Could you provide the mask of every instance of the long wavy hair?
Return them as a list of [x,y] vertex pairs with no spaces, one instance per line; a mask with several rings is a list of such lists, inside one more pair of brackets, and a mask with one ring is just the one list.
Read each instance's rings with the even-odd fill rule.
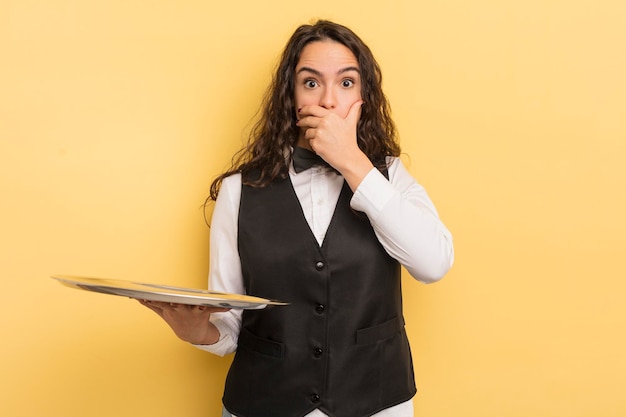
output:
[[[363,101],[360,119],[357,125],[357,141],[359,147],[379,170],[385,168],[385,156],[400,156],[400,147],[397,141],[395,126],[391,118],[389,104],[382,90],[382,74],[380,68],[368,46],[349,28],[327,20],[320,20],[312,25],[303,25],[297,28],[289,40],[283,52],[272,81],[265,94],[260,111],[260,118],[252,127],[247,145],[233,156],[231,167],[212,182],[207,200],[216,200],[223,179],[236,173],[241,173],[244,184],[259,187],[266,186],[276,179],[283,179],[287,177],[290,160],[286,156],[290,146],[295,146],[300,128],[296,124],[296,115],[294,94],[295,88],[295,70],[304,47],[310,43],[318,41],[334,41],[346,46],[355,56],[359,65],[362,85],[361,96]],[[245,174],[255,170],[259,175],[250,180]]]

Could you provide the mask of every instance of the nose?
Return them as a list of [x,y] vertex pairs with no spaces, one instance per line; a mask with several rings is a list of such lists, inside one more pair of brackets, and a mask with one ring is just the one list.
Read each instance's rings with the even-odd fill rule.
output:
[[323,89],[319,105],[324,108],[329,109],[334,109],[336,106],[336,96],[334,91],[333,88],[327,87]]

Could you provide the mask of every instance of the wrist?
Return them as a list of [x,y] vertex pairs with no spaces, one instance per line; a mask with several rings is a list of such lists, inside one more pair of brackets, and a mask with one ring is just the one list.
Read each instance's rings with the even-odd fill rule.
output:
[[365,154],[361,154],[358,158],[346,161],[345,166],[340,171],[353,192],[356,190],[362,181],[374,167],[372,163]]
[[180,338],[191,344],[196,345],[212,345],[218,342],[220,338],[220,333],[218,329],[210,322],[207,329],[205,333],[201,335],[191,335],[185,338],[183,337]]

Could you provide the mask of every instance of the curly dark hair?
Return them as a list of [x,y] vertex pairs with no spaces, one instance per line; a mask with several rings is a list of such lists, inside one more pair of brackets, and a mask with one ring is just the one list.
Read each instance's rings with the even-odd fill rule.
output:
[[[397,141],[395,126],[390,115],[390,109],[387,99],[382,90],[382,74],[380,68],[368,46],[350,29],[342,25],[326,20],[320,20],[312,25],[303,25],[297,28],[289,40],[283,52],[272,81],[267,90],[261,108],[261,117],[252,128],[247,145],[233,156],[231,168],[217,177],[211,184],[209,200],[216,200],[223,179],[236,173],[242,173],[246,185],[261,187],[266,186],[276,179],[287,178],[289,162],[286,158],[286,150],[296,145],[299,129],[296,125],[294,92],[295,88],[295,70],[304,47],[310,43],[318,41],[333,41],[344,45],[354,54],[359,65],[362,83],[361,97],[363,101],[360,119],[357,126],[357,136],[358,146],[379,169],[385,169],[385,156],[400,156],[400,147]],[[261,174],[250,181],[245,174],[255,170]]]

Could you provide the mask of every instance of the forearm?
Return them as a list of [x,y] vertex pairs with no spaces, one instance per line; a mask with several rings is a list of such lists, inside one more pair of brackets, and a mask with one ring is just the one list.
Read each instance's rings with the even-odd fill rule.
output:
[[413,180],[397,160],[390,169],[390,180],[385,179],[378,171],[372,170],[362,182],[352,199],[352,207],[367,214],[379,240],[387,252],[404,266],[412,276],[423,282],[433,282],[443,277],[453,263],[454,254],[451,235],[439,218],[434,206],[423,188]]
[[450,234],[442,223],[430,213],[401,199],[398,195],[394,195],[372,224],[375,232],[387,252],[401,263],[414,278],[425,283],[435,282],[443,277],[453,264],[453,246]]

